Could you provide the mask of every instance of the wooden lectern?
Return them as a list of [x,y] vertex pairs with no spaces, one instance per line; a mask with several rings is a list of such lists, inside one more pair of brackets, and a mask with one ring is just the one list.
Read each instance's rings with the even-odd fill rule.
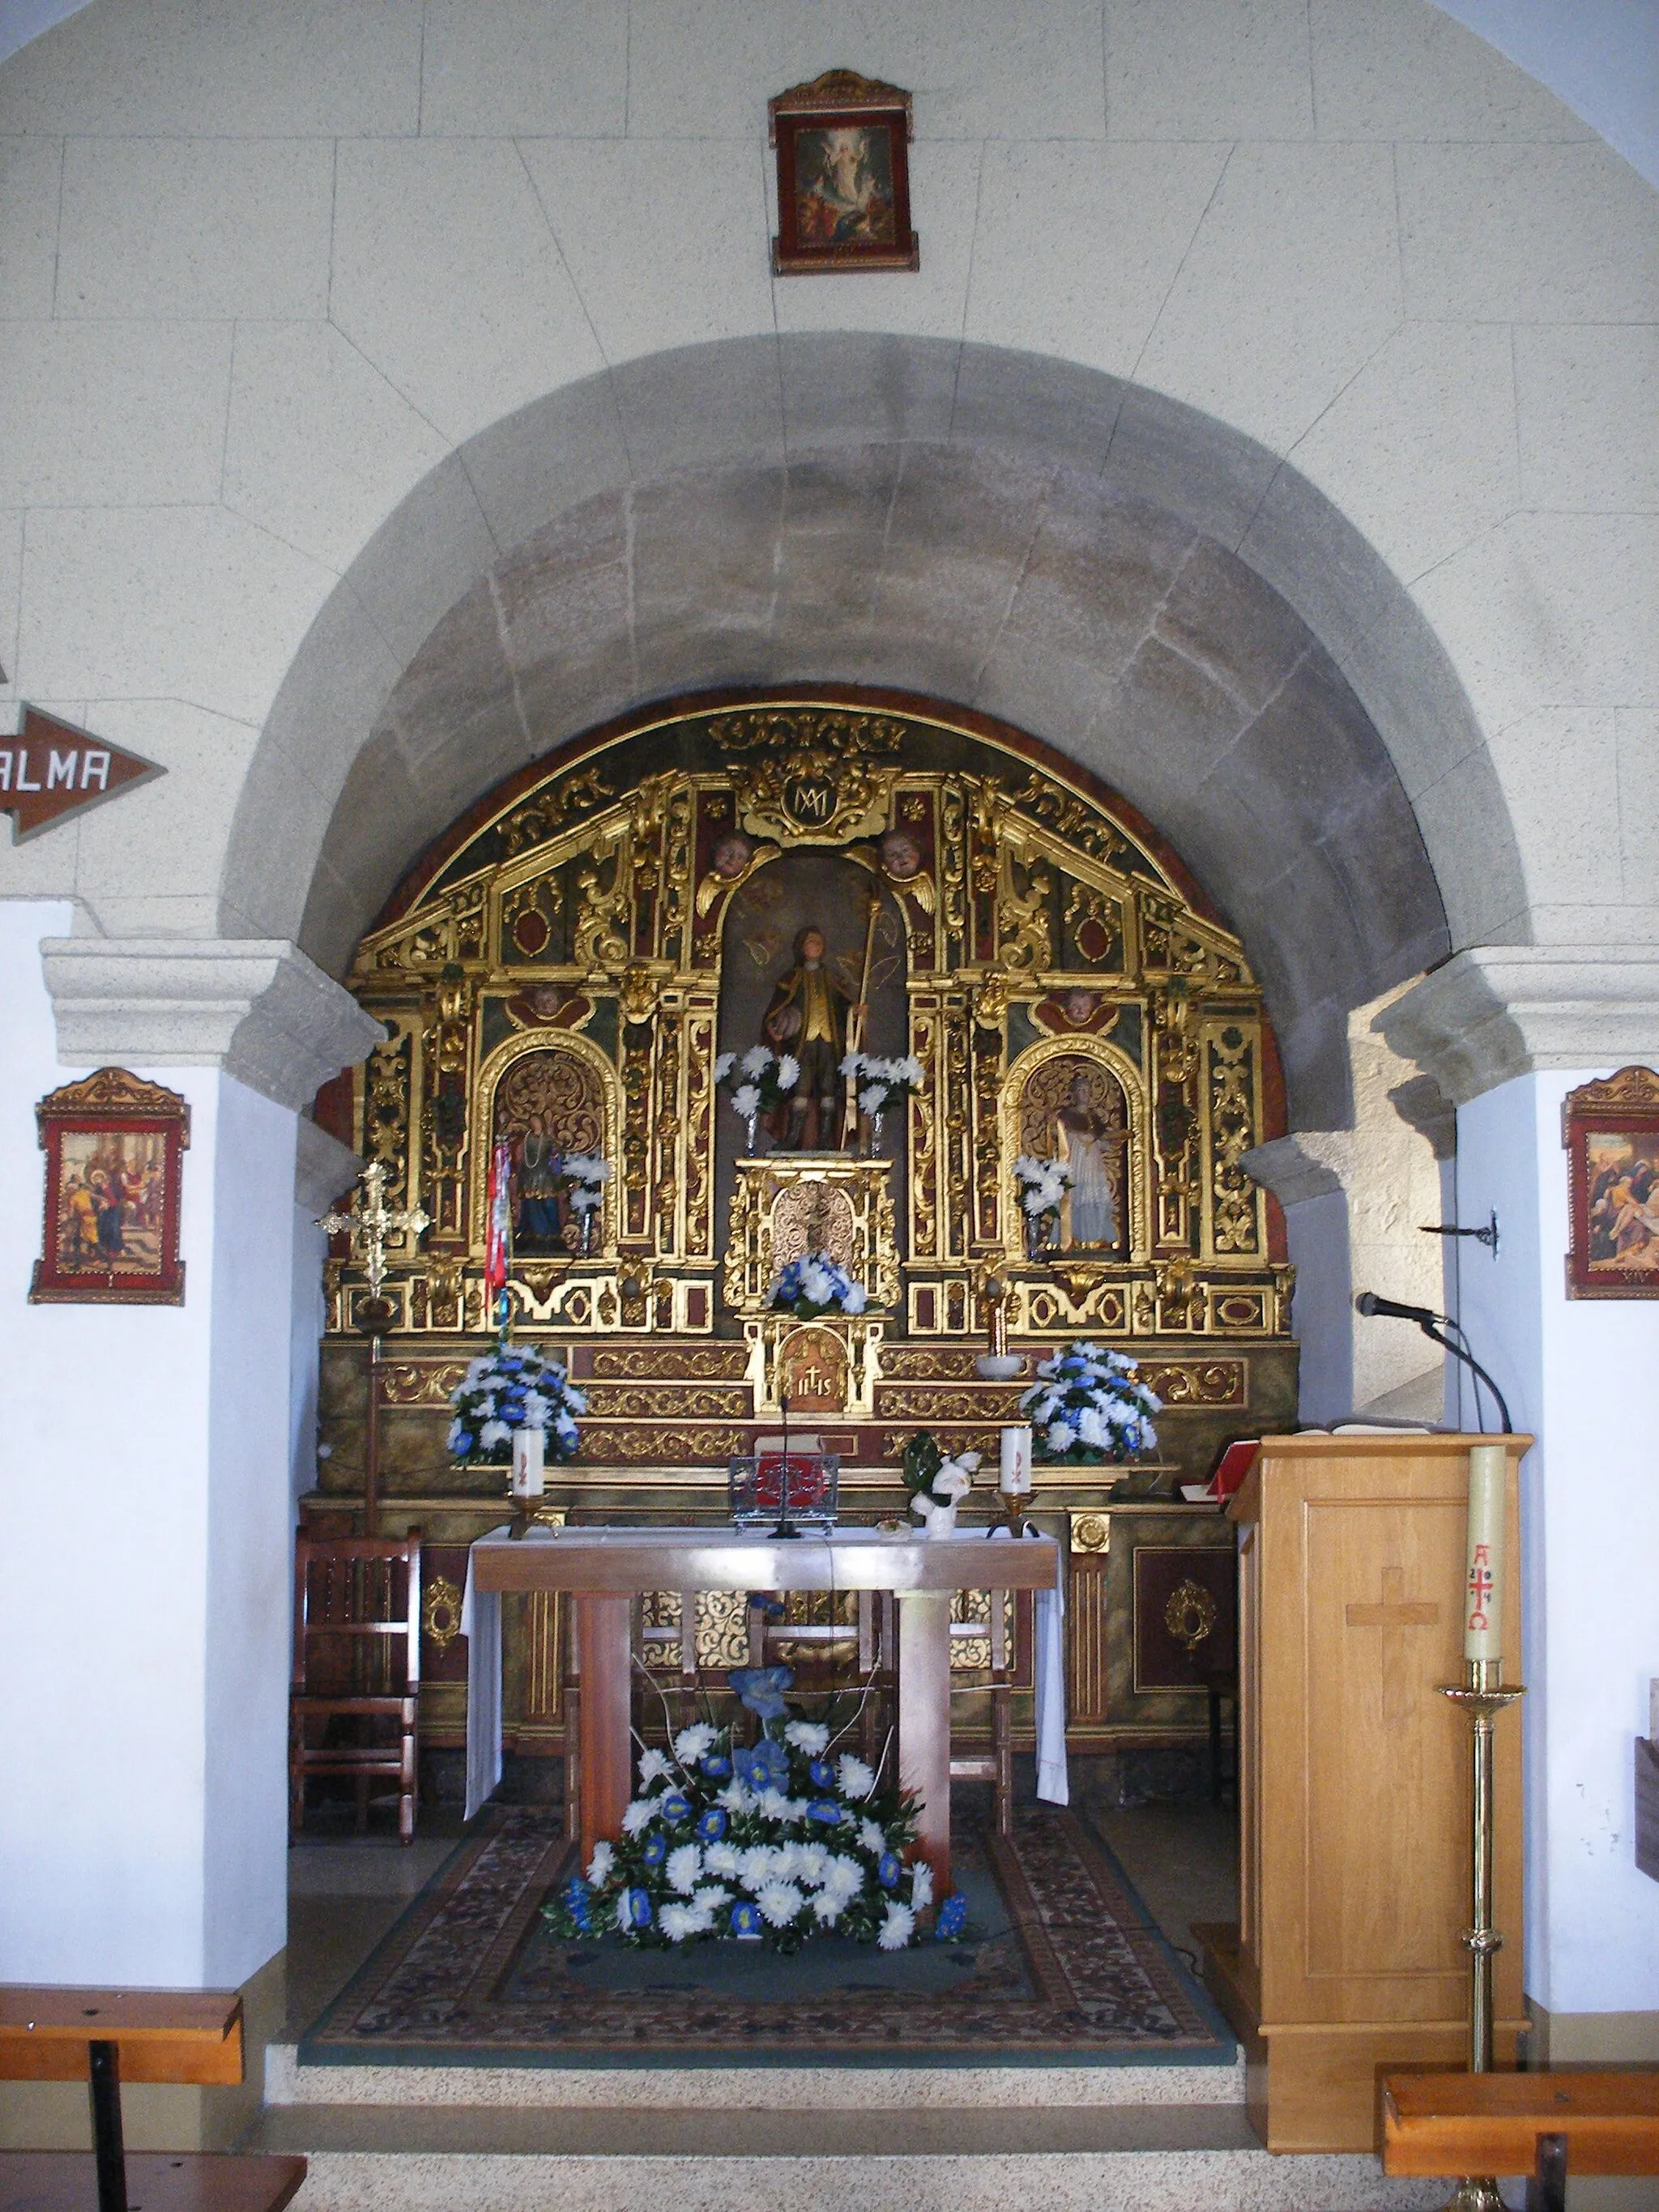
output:
[[[1206,1983],[1245,2045],[1249,2118],[1271,2151],[1370,2150],[1376,2142],[1376,2069],[1467,2063],[1470,1843],[1468,1724],[1440,1688],[1463,1680],[1462,1620],[1470,1436],[1310,1434],[1264,1440],[1254,1469],[1227,1509],[1240,1536],[1240,1705],[1241,1924],[1200,1928]],[[1496,2055],[1513,2065],[1522,2010],[1521,1718],[1512,1711],[1497,1721],[1495,1784]],[[1510,1437],[1503,1632],[1505,1681],[1522,1681],[1516,1468],[1531,1437]]]

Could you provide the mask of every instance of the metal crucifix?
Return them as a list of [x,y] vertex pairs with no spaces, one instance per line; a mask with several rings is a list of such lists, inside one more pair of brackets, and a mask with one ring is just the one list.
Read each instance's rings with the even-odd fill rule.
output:
[[388,1170],[384,1163],[374,1160],[363,1170],[360,1204],[343,1212],[331,1210],[317,1224],[331,1237],[349,1233],[355,1255],[366,1271],[370,1293],[362,1310],[362,1322],[372,1334],[365,1444],[364,1534],[378,1534],[379,1489],[379,1419],[380,1399],[381,1331],[392,1316],[393,1307],[380,1295],[386,1271],[386,1241],[390,1235],[404,1231],[416,1239],[430,1224],[430,1218],[421,1206],[387,1208],[384,1198]]

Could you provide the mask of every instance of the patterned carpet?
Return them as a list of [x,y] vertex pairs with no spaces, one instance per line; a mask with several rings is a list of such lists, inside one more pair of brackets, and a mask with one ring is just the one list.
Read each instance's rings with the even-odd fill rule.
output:
[[1112,1856],[1076,1814],[1040,1807],[1021,1813],[1012,1841],[957,1831],[956,1879],[971,1899],[968,1939],[888,1955],[849,1942],[815,1941],[791,1959],[731,1943],[641,1953],[611,1941],[577,1945],[550,1936],[538,1912],[568,1854],[557,1814],[541,1808],[491,1808],[362,1969],[301,2041],[299,2063],[549,2065],[1231,2063],[1235,2046],[1224,2024],[1150,1922]]

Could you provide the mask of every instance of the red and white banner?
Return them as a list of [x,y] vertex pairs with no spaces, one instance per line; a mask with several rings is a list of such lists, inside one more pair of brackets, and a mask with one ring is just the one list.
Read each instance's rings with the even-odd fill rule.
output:
[[512,1164],[510,1146],[504,1139],[495,1144],[492,1155],[484,1273],[486,1289],[492,1297],[502,1289],[507,1279],[511,1235],[510,1182]]

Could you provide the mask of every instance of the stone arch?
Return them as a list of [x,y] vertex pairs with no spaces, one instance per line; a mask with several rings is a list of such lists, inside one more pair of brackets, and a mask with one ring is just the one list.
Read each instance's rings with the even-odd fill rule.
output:
[[1343,516],[1291,468],[1233,428],[1139,387],[1058,361],[951,342],[848,334],[734,339],[655,356],[566,387],[481,433],[431,473],[368,544],[307,635],[268,719],[238,807],[222,890],[228,930],[290,936],[334,973],[415,852],[505,774],[594,723],[657,696],[714,684],[827,680],[926,690],[1013,720],[1099,774],[1159,827],[1243,935],[1269,994],[1298,1126],[1340,1126],[1347,1117],[1346,1011],[1466,945],[1524,935],[1526,893],[1506,807],[1480,730],[1443,649],[1398,581]]

